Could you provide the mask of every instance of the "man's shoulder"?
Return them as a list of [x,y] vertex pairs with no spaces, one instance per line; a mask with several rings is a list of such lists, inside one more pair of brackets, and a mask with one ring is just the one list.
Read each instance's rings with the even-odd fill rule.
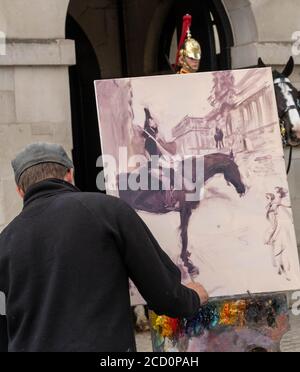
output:
[[125,202],[123,202],[120,198],[113,196],[108,195],[101,193],[80,192],[78,193],[73,193],[69,195],[74,201],[74,199],[81,204],[81,205],[94,210],[95,209],[105,211],[107,210],[112,211],[124,207]]
[[82,202],[100,202],[104,204],[119,204],[120,200],[118,197],[108,195],[103,193],[91,192],[75,192],[68,195],[70,196],[74,199],[78,200]]
[[74,193],[70,195],[73,200],[78,203],[80,207],[85,209],[87,211],[99,221],[103,220],[108,221],[114,224],[117,223],[117,220],[122,219],[126,216],[129,217],[131,209],[132,208],[123,201],[120,198],[99,193],[80,192],[82,193]]
[[13,239],[15,228],[19,223],[19,215],[13,219],[1,232],[0,235],[0,250],[2,250],[6,248],[9,242]]

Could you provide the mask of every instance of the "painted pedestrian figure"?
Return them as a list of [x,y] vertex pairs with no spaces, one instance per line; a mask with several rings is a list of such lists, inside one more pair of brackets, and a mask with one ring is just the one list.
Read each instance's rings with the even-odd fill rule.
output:
[[286,252],[286,242],[285,235],[286,231],[283,223],[281,223],[280,215],[292,207],[289,205],[285,205],[283,201],[288,195],[287,191],[280,187],[276,187],[276,195],[272,193],[265,194],[268,201],[266,217],[270,224],[271,225],[267,233],[267,238],[265,244],[270,246],[272,255],[272,261],[273,265],[278,271],[278,275],[284,275],[287,280],[290,281],[289,274],[290,268],[290,263],[287,257]]
[[216,129],[216,133],[214,137],[214,139],[215,137],[216,147],[218,150],[223,148],[225,147],[224,144],[224,134],[222,130],[223,129],[221,129],[217,127]]

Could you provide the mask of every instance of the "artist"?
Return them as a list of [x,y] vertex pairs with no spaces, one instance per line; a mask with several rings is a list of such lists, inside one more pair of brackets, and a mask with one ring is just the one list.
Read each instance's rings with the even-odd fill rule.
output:
[[21,213],[0,235],[0,290],[6,297],[6,326],[1,316],[0,343],[2,351],[21,352],[89,352],[136,351],[130,305],[128,277],[132,279],[150,307],[158,314],[165,314],[171,317],[190,317],[196,314],[202,304],[208,301],[208,295],[200,284],[192,283],[186,286],[181,285],[181,273],[161,248],[147,227],[134,211],[121,200],[97,193],[83,193],[73,186],[73,165],[62,146],[42,143],[29,146],[19,154],[12,163],[19,195],[24,199],[24,207]]

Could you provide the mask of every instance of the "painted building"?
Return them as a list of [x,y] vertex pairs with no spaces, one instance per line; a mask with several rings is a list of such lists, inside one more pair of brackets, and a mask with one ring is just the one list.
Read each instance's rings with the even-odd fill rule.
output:
[[[20,211],[21,203],[15,195],[15,188],[10,162],[16,153],[27,144],[37,141],[60,142],[72,154],[76,167],[76,183],[84,190],[95,190],[97,170],[95,166],[97,157],[100,153],[93,82],[95,79],[156,74],[169,70],[168,59],[172,62],[175,54],[176,36],[180,32],[182,15],[190,12],[193,16],[194,21],[192,33],[200,42],[203,50],[202,71],[254,66],[259,56],[268,64],[281,68],[287,61],[292,52],[292,34],[300,29],[300,1],[294,0],[269,0],[119,0],[0,0],[0,218],[0,230]],[[298,163],[300,156],[296,150],[290,180],[297,231],[300,243],[300,194],[296,192],[300,185],[300,176]],[[295,57],[297,67],[292,78],[293,82],[300,88],[300,55]]]
[[206,151],[212,150],[216,148],[214,138],[214,129],[211,121],[209,122],[204,118],[197,118],[186,116],[174,129],[172,132],[173,137],[176,141],[178,153],[182,155],[186,154],[197,155],[203,154]]
[[[249,69],[240,81],[236,81],[233,73],[229,70],[224,76],[224,72],[214,72],[214,91],[208,100],[213,104],[209,113],[203,117],[193,117],[187,116],[177,125],[173,129],[172,134],[177,144],[177,148],[182,155],[186,154],[201,155],[216,152],[216,148],[228,153],[232,150],[235,153],[246,150],[248,141],[248,147],[253,148],[254,144],[262,146],[260,134],[274,126],[275,122],[270,120],[271,114],[277,110],[272,99],[273,90],[273,86],[265,82],[264,77],[265,71],[260,69]],[[232,84],[230,86],[226,80],[223,87],[222,80],[225,78],[230,80]],[[221,140],[220,135],[220,131],[222,131],[223,140],[218,142],[217,139]],[[221,82],[222,88],[218,88]]]

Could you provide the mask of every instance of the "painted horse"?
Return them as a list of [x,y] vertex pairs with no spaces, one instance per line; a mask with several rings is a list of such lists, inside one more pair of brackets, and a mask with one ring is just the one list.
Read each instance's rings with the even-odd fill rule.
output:
[[[134,191],[130,190],[120,191],[120,198],[128,203],[133,209],[147,212],[155,214],[166,214],[172,212],[178,212],[180,215],[181,249],[181,258],[185,267],[187,268],[189,274],[193,277],[199,274],[198,268],[194,265],[190,259],[191,254],[188,250],[188,226],[192,213],[200,204],[200,197],[195,201],[188,201],[188,195],[200,189],[196,185],[194,190],[183,189],[174,191],[175,204],[177,206],[172,210],[166,205],[166,201],[170,192],[162,187],[158,190],[141,190]],[[245,195],[246,189],[242,181],[239,169],[232,156],[217,153],[204,156],[204,180],[201,176],[201,181],[197,180],[198,169],[196,168],[198,163],[196,157],[191,158],[192,170],[191,174],[195,185],[199,182],[201,182],[200,188],[210,179],[219,174],[223,174],[227,185],[233,185],[237,193],[241,196]],[[131,174],[121,175],[129,180]],[[145,166],[149,169],[150,163]],[[149,170],[150,178],[153,176]],[[181,169],[185,169],[183,163]]]

